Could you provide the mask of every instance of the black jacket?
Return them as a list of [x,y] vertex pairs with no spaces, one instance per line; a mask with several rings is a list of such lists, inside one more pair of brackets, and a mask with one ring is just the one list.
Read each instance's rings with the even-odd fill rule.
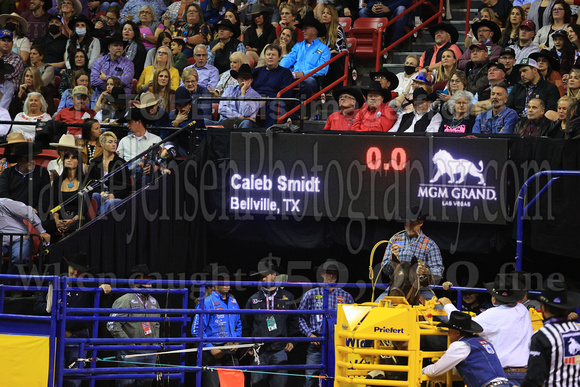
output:
[[[112,194],[117,198],[122,199],[127,197],[131,191],[131,185],[129,172],[128,168],[125,168],[116,173],[108,180],[107,187],[107,191]],[[103,159],[103,155],[101,155],[92,159],[89,165],[87,175],[87,180],[85,184],[90,180],[96,181],[100,179],[104,176]],[[122,158],[117,155],[115,155],[108,168],[109,173],[117,169],[126,163]],[[101,192],[105,188],[100,185],[94,189],[93,192]]]
[[[550,110],[557,111],[557,103],[560,96],[558,88],[553,84],[543,79],[540,79],[537,84],[530,98],[538,98],[544,101],[547,112]],[[515,111],[520,115],[525,108],[526,103],[527,89],[526,85],[520,80],[514,87],[508,98],[507,106]]]
[[50,204],[50,177],[47,170],[43,167],[37,165],[31,173],[25,177],[16,169],[17,165],[6,169],[0,176],[0,197],[7,198],[21,202],[34,208],[39,211],[39,216],[44,219]]

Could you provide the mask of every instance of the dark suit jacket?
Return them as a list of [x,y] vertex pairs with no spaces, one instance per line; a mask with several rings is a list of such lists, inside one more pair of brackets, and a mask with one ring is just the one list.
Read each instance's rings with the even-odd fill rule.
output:
[[[113,194],[117,198],[124,199],[131,193],[131,186],[129,170],[126,167],[113,175],[105,184],[107,184],[108,192]],[[103,155],[101,155],[92,159],[89,165],[87,175],[87,179],[96,181],[100,179],[104,176]],[[124,160],[117,155],[114,158],[110,163],[108,169],[109,173],[117,169],[126,163]],[[95,188],[94,192],[99,192],[104,190],[104,186],[100,185]]]

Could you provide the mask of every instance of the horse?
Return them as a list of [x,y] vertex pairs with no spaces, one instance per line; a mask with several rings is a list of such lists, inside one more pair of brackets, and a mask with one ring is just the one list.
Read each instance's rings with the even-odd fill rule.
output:
[[389,263],[393,269],[391,276],[391,280],[388,293],[388,296],[400,296],[404,297],[410,305],[417,305],[425,303],[425,297],[420,294],[420,276],[417,274],[416,269],[420,263],[416,257],[413,257],[410,262],[400,261],[397,257],[393,255]]

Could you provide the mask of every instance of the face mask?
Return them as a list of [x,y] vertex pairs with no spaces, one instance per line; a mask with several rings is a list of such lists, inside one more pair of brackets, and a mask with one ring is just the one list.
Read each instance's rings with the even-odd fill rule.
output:
[[85,36],[86,34],[86,28],[76,28],[75,31],[78,36]]
[[416,67],[412,66],[404,66],[404,70],[407,75],[411,75],[412,74],[415,72]]
[[55,35],[59,33],[60,33],[61,30],[59,26],[55,25],[50,25],[48,29],[50,34]]
[[15,31],[17,29],[17,25],[14,23],[6,23],[5,26],[5,28],[11,31]]

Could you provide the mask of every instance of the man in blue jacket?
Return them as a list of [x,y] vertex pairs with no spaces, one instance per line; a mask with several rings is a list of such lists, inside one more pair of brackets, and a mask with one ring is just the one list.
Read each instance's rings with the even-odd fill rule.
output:
[[[413,3],[409,0],[373,0],[369,1],[364,1],[359,12],[359,17],[387,17],[389,20],[394,18],[404,12]],[[405,28],[408,22],[410,13],[408,13],[396,21],[392,26],[393,32],[392,42],[394,42],[402,37],[405,33]]]

